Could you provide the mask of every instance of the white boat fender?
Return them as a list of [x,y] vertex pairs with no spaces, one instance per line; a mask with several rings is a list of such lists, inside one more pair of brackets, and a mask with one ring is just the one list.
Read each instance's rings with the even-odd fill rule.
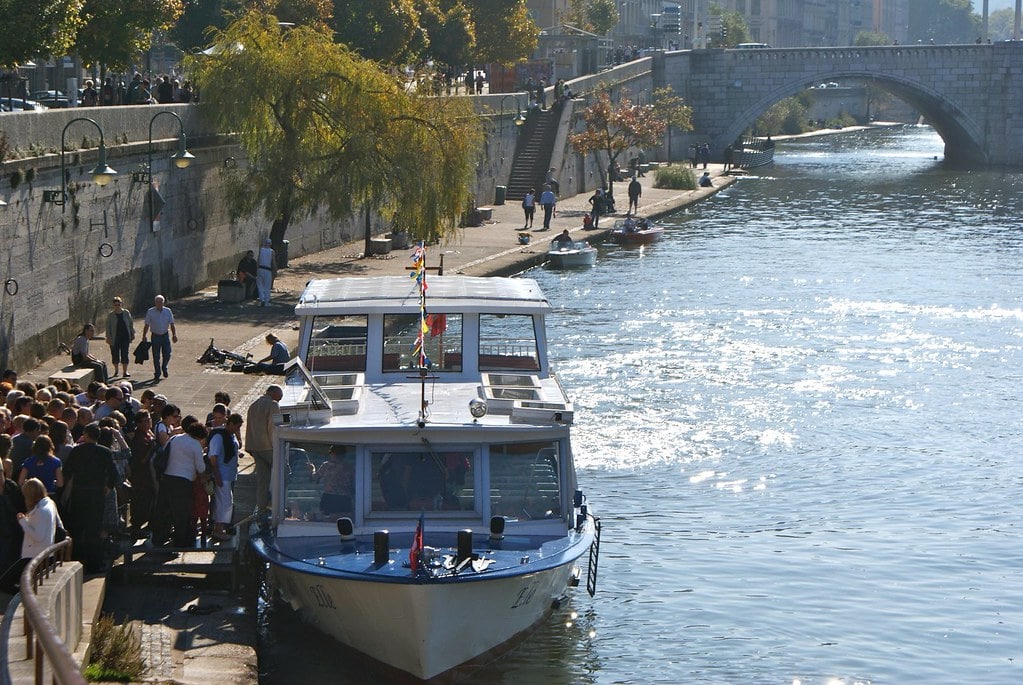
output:
[[457,561],[459,565],[473,556],[473,535],[471,529],[465,529],[457,531]]
[[390,560],[389,531],[383,530],[374,532],[374,566],[381,567],[388,564]]
[[336,526],[342,542],[350,542],[355,540],[354,527],[353,521],[348,517],[342,517],[337,519]]

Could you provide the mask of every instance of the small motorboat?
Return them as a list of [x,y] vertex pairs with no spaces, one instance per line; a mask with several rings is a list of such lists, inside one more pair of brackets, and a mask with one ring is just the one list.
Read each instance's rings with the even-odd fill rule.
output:
[[643,217],[628,217],[624,219],[617,220],[610,234],[610,241],[623,245],[644,244],[658,241],[665,230]]
[[587,267],[595,265],[597,257],[597,249],[585,241],[560,241],[556,239],[551,242],[547,255],[549,261],[553,266],[562,268],[571,267]]

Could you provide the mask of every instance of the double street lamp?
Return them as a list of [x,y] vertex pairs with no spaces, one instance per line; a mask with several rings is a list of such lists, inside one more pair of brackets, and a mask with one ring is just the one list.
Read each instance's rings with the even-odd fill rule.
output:
[[62,212],[66,211],[67,191],[67,174],[65,164],[66,133],[70,126],[79,121],[85,121],[95,126],[100,136],[97,165],[91,172],[92,179],[98,186],[106,186],[118,172],[106,164],[106,151],[103,130],[95,120],[85,117],[78,117],[69,121],[62,130],[60,155],[61,165],[61,187],[59,191],[55,190],[43,191],[43,201],[62,206]]

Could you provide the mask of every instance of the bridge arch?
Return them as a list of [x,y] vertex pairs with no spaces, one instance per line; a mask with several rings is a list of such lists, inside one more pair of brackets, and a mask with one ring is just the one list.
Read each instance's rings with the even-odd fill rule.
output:
[[[832,71],[818,73],[811,82],[816,83],[840,80],[845,81],[853,80],[866,85],[874,85],[907,103],[919,111],[945,142],[946,150],[945,157],[951,163],[988,163],[982,146],[983,134],[981,126],[969,114],[925,84],[909,81],[903,78],[855,71]],[[804,79],[779,86],[736,114],[735,120],[725,130],[724,139],[734,141],[771,107],[780,101],[799,94],[807,88]]]
[[769,107],[818,83],[835,80],[854,81],[876,87],[913,106],[925,117],[945,142],[945,160],[952,164],[1023,166],[1023,145],[1021,137],[1023,101],[1017,84],[1023,79],[1023,45],[906,46],[682,51],[665,55],[663,80],[692,105],[694,130],[690,142],[708,142],[719,153],[753,124]]

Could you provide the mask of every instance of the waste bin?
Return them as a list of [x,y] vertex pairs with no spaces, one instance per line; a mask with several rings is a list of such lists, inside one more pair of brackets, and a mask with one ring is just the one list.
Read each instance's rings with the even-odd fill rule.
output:
[[506,186],[498,185],[495,189],[495,205],[502,205],[505,203],[507,188]]
[[288,267],[289,255],[289,240],[283,240],[274,244],[273,248],[275,252],[277,266],[279,269]]

